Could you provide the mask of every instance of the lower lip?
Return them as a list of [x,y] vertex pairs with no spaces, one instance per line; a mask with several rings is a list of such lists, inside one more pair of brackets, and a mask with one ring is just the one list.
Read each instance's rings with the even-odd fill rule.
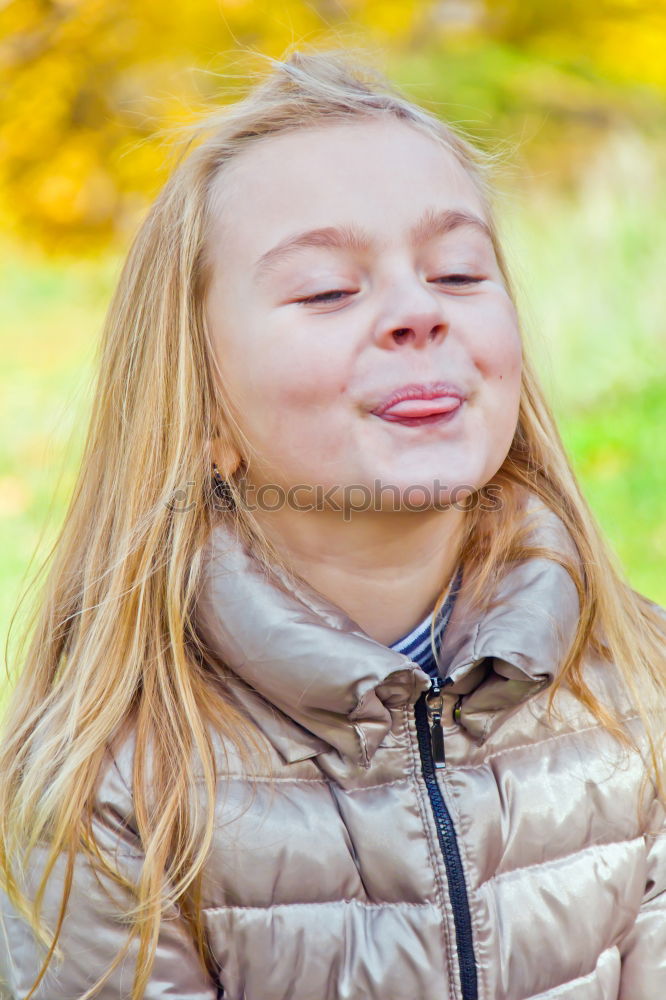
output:
[[424,425],[440,425],[452,422],[455,418],[462,408],[462,402],[452,410],[446,412],[431,414],[426,416],[409,418],[395,414],[386,413],[379,415],[380,419],[388,422],[400,424],[409,427],[414,427]]

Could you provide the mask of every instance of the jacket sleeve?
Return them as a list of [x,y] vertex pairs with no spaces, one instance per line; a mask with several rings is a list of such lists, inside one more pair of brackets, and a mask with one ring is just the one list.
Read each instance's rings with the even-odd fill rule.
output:
[[[53,958],[34,996],[34,1000],[78,1000],[107,970],[127,940],[127,925],[123,921],[123,910],[131,905],[131,895],[116,883],[102,877],[82,854],[76,860],[70,897],[59,941],[61,959]],[[180,1000],[217,1000],[218,988],[202,967],[184,922],[175,911],[162,921],[154,966],[144,996],[145,1000],[170,997]],[[27,995],[41,967],[46,950],[36,940],[30,928],[11,906],[5,894],[0,891],[0,999],[17,1000]],[[100,847],[111,854],[115,866],[132,882],[137,882],[142,856],[138,839],[125,820],[120,803],[127,799],[128,790],[116,766],[113,762],[105,774],[94,818],[94,831]],[[135,943],[95,996],[103,1000],[127,1000],[131,993],[135,965],[136,947]],[[53,930],[57,919],[66,865],[64,857],[59,858],[48,881],[42,914],[46,926]],[[37,885],[48,853],[46,849],[38,848],[30,855],[27,894]]]
[[660,825],[656,831],[646,836],[647,856],[646,889],[636,922],[620,944],[622,960],[621,986],[618,1000],[653,1000],[657,997],[666,997],[666,823],[663,806],[656,802],[655,809],[660,815]]

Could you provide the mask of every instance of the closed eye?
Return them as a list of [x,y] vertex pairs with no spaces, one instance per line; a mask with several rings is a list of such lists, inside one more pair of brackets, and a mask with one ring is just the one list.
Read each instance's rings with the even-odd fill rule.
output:
[[433,279],[433,282],[438,283],[467,284],[478,283],[484,280],[482,277],[476,277],[463,274],[451,274]]
[[354,294],[351,292],[340,290],[332,290],[332,291],[320,293],[308,297],[295,300],[298,303],[307,304],[311,303],[324,302],[322,303],[339,301],[339,297]]
[[[298,304],[331,303],[340,301],[342,297],[348,296],[355,293],[343,290],[331,290],[295,300]],[[448,283],[456,285],[479,283],[485,278],[461,274],[453,274],[433,279],[433,283]]]

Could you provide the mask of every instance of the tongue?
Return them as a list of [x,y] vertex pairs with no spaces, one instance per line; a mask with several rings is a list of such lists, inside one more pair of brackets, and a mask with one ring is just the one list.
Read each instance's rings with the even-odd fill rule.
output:
[[383,412],[380,416],[387,417],[416,418],[446,413],[456,409],[460,404],[458,397],[442,396],[430,400],[418,399],[403,400],[395,404]]

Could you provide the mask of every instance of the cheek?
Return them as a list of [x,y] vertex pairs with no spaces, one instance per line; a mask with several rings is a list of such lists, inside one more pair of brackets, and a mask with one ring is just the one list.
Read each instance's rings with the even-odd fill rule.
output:
[[482,478],[486,481],[492,477],[505,459],[514,436],[520,407],[522,372],[522,345],[516,310],[507,295],[503,294],[487,302],[475,326],[475,334],[470,341],[470,351],[473,363],[481,379],[481,389],[479,397],[478,424],[479,443],[485,439],[486,461]]
[[507,296],[503,295],[486,303],[478,318],[472,349],[474,364],[488,382],[497,384],[499,388],[511,393],[520,382],[522,363],[522,345],[517,316],[515,308]]
[[344,393],[350,377],[351,361],[338,349],[312,338],[305,340],[295,337],[292,332],[290,336],[270,338],[261,342],[246,363],[248,380],[252,387],[254,397],[289,411],[307,410],[310,415],[320,410],[326,410]]
[[270,323],[260,312],[246,307],[238,310],[227,309],[227,320],[222,330],[218,324],[213,338],[220,368],[227,387],[236,400],[240,417],[251,412],[263,423],[266,409],[308,407],[327,404],[340,391],[339,387],[345,378],[345,360],[336,355],[314,336],[298,336],[298,317],[277,323],[274,318]]
[[300,468],[305,456],[325,455],[327,461],[335,461],[342,444],[348,437],[348,429],[345,425],[345,407],[339,405],[344,399],[349,380],[348,366],[344,357],[311,339],[307,342],[286,333],[281,336],[272,331],[270,336],[249,336],[242,357],[230,359],[239,362],[234,367],[240,425],[256,452],[253,475],[260,478],[272,478],[280,482],[283,474],[290,480],[304,478]]

